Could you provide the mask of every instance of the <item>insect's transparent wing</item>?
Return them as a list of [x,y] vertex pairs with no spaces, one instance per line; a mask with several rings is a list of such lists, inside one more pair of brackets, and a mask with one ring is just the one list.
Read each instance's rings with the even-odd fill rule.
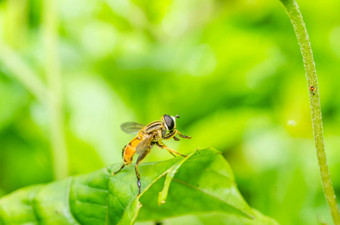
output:
[[144,126],[144,125],[134,122],[125,122],[127,123],[123,123],[121,126],[122,131],[123,131],[128,134],[137,134]]
[[145,152],[150,146],[150,144],[153,138],[153,135],[151,134],[147,135],[144,135],[143,139],[136,147],[136,152],[137,154],[141,154]]

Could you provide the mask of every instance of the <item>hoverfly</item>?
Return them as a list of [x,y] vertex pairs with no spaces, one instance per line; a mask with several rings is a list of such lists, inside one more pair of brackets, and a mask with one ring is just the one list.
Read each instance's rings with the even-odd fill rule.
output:
[[125,133],[132,134],[138,134],[126,145],[125,145],[122,151],[122,156],[124,161],[120,169],[113,173],[114,175],[121,171],[125,166],[131,164],[135,153],[139,155],[135,165],[135,171],[137,179],[138,191],[139,189],[138,196],[141,192],[140,175],[138,169],[138,165],[149,153],[152,147],[155,145],[162,149],[166,149],[169,153],[175,156],[175,154],[186,157],[186,155],[181,154],[171,149],[161,142],[164,140],[168,140],[172,138],[177,141],[181,140],[175,136],[177,134],[182,138],[190,139],[191,137],[181,134],[176,128],[176,118],[180,118],[177,114],[175,117],[165,114],[161,119],[161,121],[156,121],[152,122],[145,126],[141,124],[134,122],[127,122],[122,124],[121,128]]

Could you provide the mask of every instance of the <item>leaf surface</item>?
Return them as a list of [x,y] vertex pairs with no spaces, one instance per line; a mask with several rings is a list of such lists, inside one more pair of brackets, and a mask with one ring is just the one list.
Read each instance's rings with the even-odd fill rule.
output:
[[218,212],[242,220],[254,221],[258,217],[243,199],[236,186],[232,172],[228,164],[217,151],[210,149],[203,149],[194,152],[186,158],[178,157],[165,161],[150,163],[144,163],[139,166],[141,175],[142,191],[141,195],[137,197],[138,189],[133,165],[126,168],[113,177],[112,172],[119,168],[121,164],[116,164],[91,173],[44,185],[40,185],[24,188],[0,199],[0,224],[45,224],[49,225],[58,224],[84,224],[88,225],[113,224],[127,225],[133,224],[136,219],[140,221],[154,221],[184,215],[201,215]]

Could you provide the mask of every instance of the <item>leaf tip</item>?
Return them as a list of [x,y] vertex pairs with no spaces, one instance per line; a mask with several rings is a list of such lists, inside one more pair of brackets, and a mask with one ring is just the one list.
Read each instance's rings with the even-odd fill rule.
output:
[[158,203],[158,205],[161,206],[161,205],[166,203],[166,201],[164,200],[160,200],[159,198]]
[[166,203],[166,198],[168,193],[168,189],[164,186],[163,190],[162,191],[158,193],[158,204],[159,206]]

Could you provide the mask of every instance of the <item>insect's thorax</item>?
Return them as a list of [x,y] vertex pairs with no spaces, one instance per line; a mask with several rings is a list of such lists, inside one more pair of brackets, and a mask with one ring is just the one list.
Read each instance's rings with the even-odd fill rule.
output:
[[165,128],[162,122],[160,121],[155,121],[145,126],[141,131],[139,135],[148,134],[154,133],[155,136],[154,137],[153,142],[155,142],[159,141],[162,137],[162,133],[165,132]]

